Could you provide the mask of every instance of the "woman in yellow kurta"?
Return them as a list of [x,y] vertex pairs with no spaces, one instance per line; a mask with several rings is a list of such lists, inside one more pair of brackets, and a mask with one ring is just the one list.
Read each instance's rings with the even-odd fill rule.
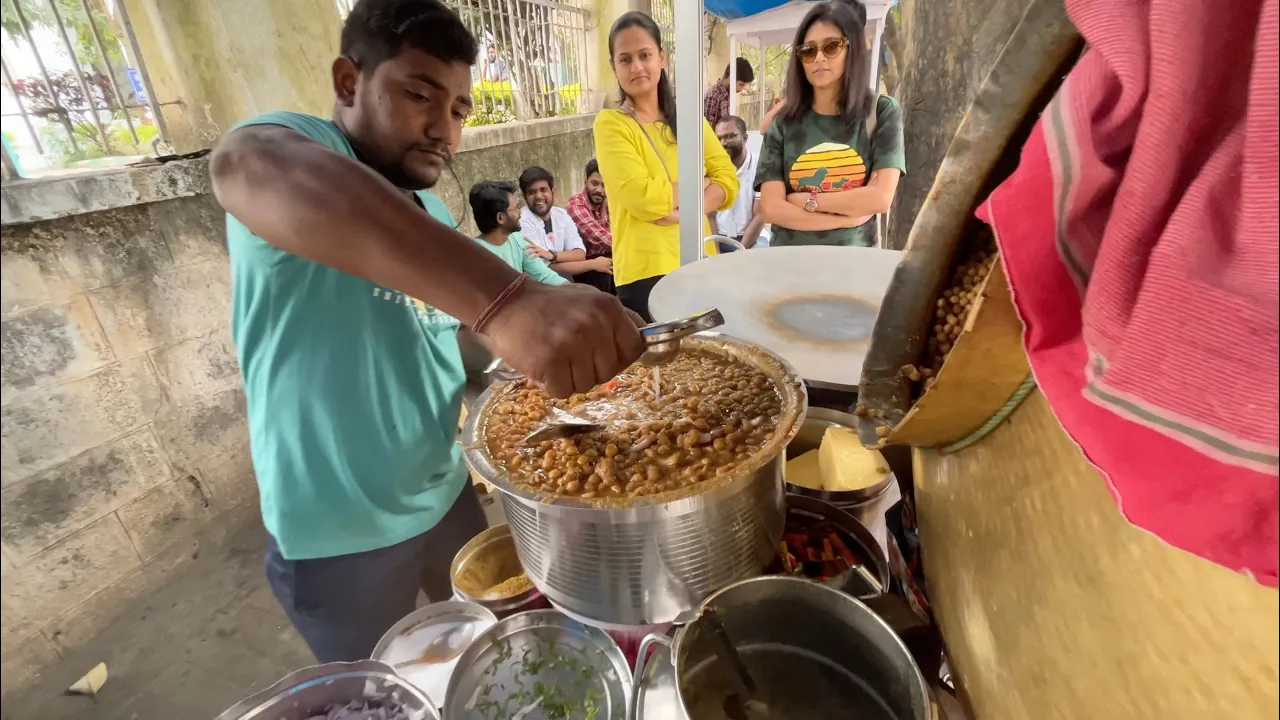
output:
[[[610,59],[624,99],[622,108],[601,110],[593,125],[597,161],[606,189],[613,243],[614,280],[622,303],[651,322],[647,297],[659,278],[680,266],[676,120],[673,90],[666,71],[666,56],[661,47],[659,27],[647,14],[633,11],[620,16],[609,31]],[[702,204],[707,212],[731,208],[738,191],[737,171],[711,127],[703,120],[704,171]]]

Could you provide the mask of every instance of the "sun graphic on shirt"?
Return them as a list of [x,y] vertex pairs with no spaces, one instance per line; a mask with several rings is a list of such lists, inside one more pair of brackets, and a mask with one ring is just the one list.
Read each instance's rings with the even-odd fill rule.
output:
[[861,187],[866,178],[866,166],[859,153],[848,145],[828,142],[817,145],[802,153],[791,166],[789,176],[791,186],[800,189],[815,189],[819,192],[832,192]]

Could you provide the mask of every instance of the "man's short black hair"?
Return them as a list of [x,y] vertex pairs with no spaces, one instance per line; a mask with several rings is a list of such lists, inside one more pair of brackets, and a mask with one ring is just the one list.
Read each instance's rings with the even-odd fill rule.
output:
[[517,190],[516,186],[509,181],[487,180],[473,185],[469,193],[469,204],[478,229],[481,234],[488,233],[498,226],[497,214],[507,212],[510,204],[510,196],[515,194]]
[[[738,57],[735,61],[737,66],[736,73],[736,81],[743,82],[749,83],[754,81],[754,71],[750,63],[746,58]],[[730,75],[730,68],[727,64],[723,76],[724,79],[728,79]]]
[[728,122],[732,122],[737,129],[738,133],[745,137],[747,130],[747,126],[744,120],[740,117],[732,115],[728,115],[723,117],[718,121],[717,125]]
[[518,178],[519,187],[522,194],[526,193],[531,185],[540,180],[547,182],[549,187],[553,189],[555,187],[553,175],[547,170],[539,166],[532,166],[525,169]]
[[343,26],[340,42],[340,54],[354,61],[362,72],[371,72],[379,65],[408,47],[423,51],[445,62],[474,63],[478,53],[477,41],[455,12],[438,0],[357,0]]
[[585,171],[584,178],[589,178],[591,175],[599,173],[598,161],[593,157],[585,166]]

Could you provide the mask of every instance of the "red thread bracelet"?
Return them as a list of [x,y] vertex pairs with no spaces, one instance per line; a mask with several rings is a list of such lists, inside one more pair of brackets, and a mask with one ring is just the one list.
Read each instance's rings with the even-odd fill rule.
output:
[[473,333],[482,334],[485,327],[519,289],[528,276],[521,273],[485,308],[472,325]]

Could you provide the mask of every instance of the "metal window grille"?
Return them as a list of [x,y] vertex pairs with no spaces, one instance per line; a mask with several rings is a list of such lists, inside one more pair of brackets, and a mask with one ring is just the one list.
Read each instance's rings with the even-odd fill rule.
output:
[[[444,0],[459,16],[479,42],[479,53],[472,70],[474,112],[466,121],[467,126],[486,125],[521,120],[580,114],[589,111],[591,89],[588,80],[587,36],[590,13],[586,0]],[[353,0],[335,0],[342,15],[349,13]]]
[[168,150],[168,132],[124,3],[119,0],[0,0],[0,41],[3,45],[3,90],[0,112],[4,132],[5,154],[17,155],[19,167],[55,166],[103,157],[143,155]]
[[587,37],[590,15],[586,0],[446,0],[480,42],[480,52],[473,70],[473,98],[477,107],[467,125],[480,125],[584,113],[588,110],[589,100]]

